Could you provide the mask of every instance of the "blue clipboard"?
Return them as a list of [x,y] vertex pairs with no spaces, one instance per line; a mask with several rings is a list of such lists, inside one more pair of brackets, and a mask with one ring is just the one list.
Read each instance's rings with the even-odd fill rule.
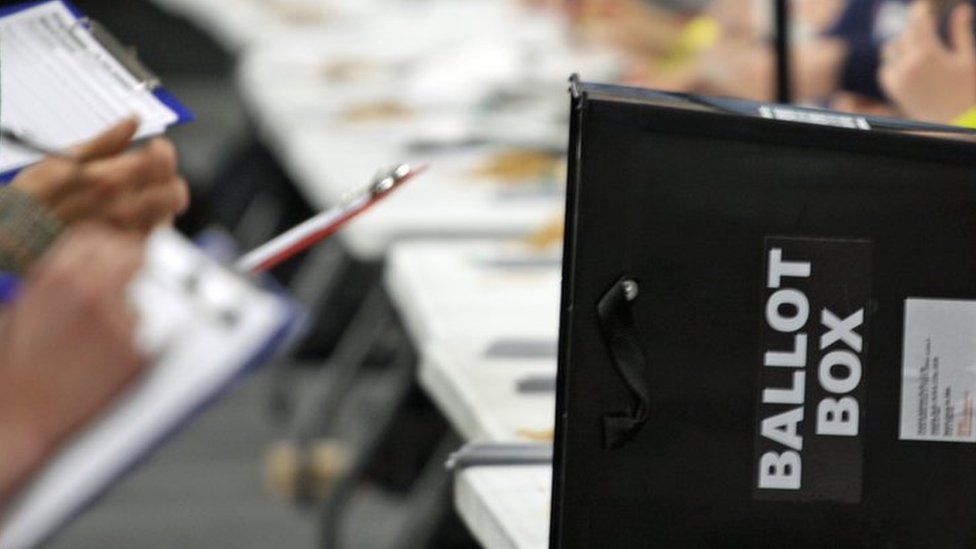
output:
[[[127,70],[138,80],[147,83],[144,78],[139,78],[140,74],[152,74],[149,70],[137,59],[130,53],[113,51],[119,42],[102,27],[98,27],[99,34],[105,34],[110,39],[111,45],[100,39],[94,32],[93,22],[76,6],[68,0],[36,0],[28,2],[0,8],[0,19],[8,17],[30,9],[52,3],[57,3],[65,7],[74,17],[76,22],[91,32],[94,39],[98,42]],[[154,78],[156,82],[150,86],[152,95],[177,117],[172,125],[179,125],[191,122],[196,118],[194,114]],[[19,169],[0,173],[0,184],[8,182],[18,173]]]

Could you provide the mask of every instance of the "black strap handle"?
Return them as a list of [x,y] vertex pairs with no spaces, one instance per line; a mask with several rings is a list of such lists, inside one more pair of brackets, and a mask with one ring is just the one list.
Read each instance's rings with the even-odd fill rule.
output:
[[600,326],[605,342],[609,349],[615,370],[632,395],[634,400],[630,406],[619,412],[606,414],[603,418],[604,448],[619,448],[631,440],[648,421],[650,405],[650,388],[644,373],[646,368],[646,359],[640,346],[631,305],[638,296],[638,285],[634,280],[624,277],[615,284],[598,302],[597,311]]

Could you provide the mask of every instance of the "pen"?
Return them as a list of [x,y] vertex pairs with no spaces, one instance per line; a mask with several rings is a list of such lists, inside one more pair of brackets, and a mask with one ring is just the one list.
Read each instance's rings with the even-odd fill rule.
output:
[[44,155],[66,159],[77,160],[77,156],[67,151],[59,150],[41,143],[28,136],[25,132],[4,126],[0,126],[0,139],[1,139],[20,148]]
[[[0,126],[0,139],[19,148],[42,155],[75,161],[85,160],[82,157],[66,149],[60,149],[50,146],[39,141],[30,136],[27,132],[6,126]],[[131,141],[130,146],[136,146],[148,140],[148,136]]]

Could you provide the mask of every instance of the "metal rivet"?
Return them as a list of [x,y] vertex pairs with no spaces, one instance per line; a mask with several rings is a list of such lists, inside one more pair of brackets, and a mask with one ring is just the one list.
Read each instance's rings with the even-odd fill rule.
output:
[[393,175],[396,180],[400,180],[406,177],[411,173],[411,169],[410,165],[406,164],[402,164],[397,166],[393,172]]
[[634,301],[638,297],[639,293],[639,286],[637,282],[631,279],[628,279],[623,282],[623,288],[625,296],[628,301]]
[[386,176],[379,180],[374,183],[371,190],[374,195],[378,195],[384,193],[388,191],[394,187],[396,183],[396,179],[391,176]]

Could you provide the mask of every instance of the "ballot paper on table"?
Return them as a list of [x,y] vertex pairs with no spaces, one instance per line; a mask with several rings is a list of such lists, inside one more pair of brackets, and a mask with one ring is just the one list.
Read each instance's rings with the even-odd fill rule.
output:
[[[126,116],[137,115],[141,123],[135,139],[161,134],[168,126],[193,119],[191,113],[162,88],[158,79],[102,27],[88,19],[71,4],[62,0],[29,3],[0,9],[0,91],[2,95],[0,118],[2,127],[60,150],[84,142]],[[0,179],[9,179],[15,171],[39,160],[41,155],[4,140],[0,144]]]
[[160,229],[150,238],[145,267],[130,287],[131,299],[140,317],[139,342],[152,361],[144,376],[89,427],[70,440],[16,500],[0,524],[0,549],[30,549],[50,538],[171,435],[245,373],[267,360],[293,336],[299,317],[291,301],[257,287],[246,278],[217,264],[172,230]]

